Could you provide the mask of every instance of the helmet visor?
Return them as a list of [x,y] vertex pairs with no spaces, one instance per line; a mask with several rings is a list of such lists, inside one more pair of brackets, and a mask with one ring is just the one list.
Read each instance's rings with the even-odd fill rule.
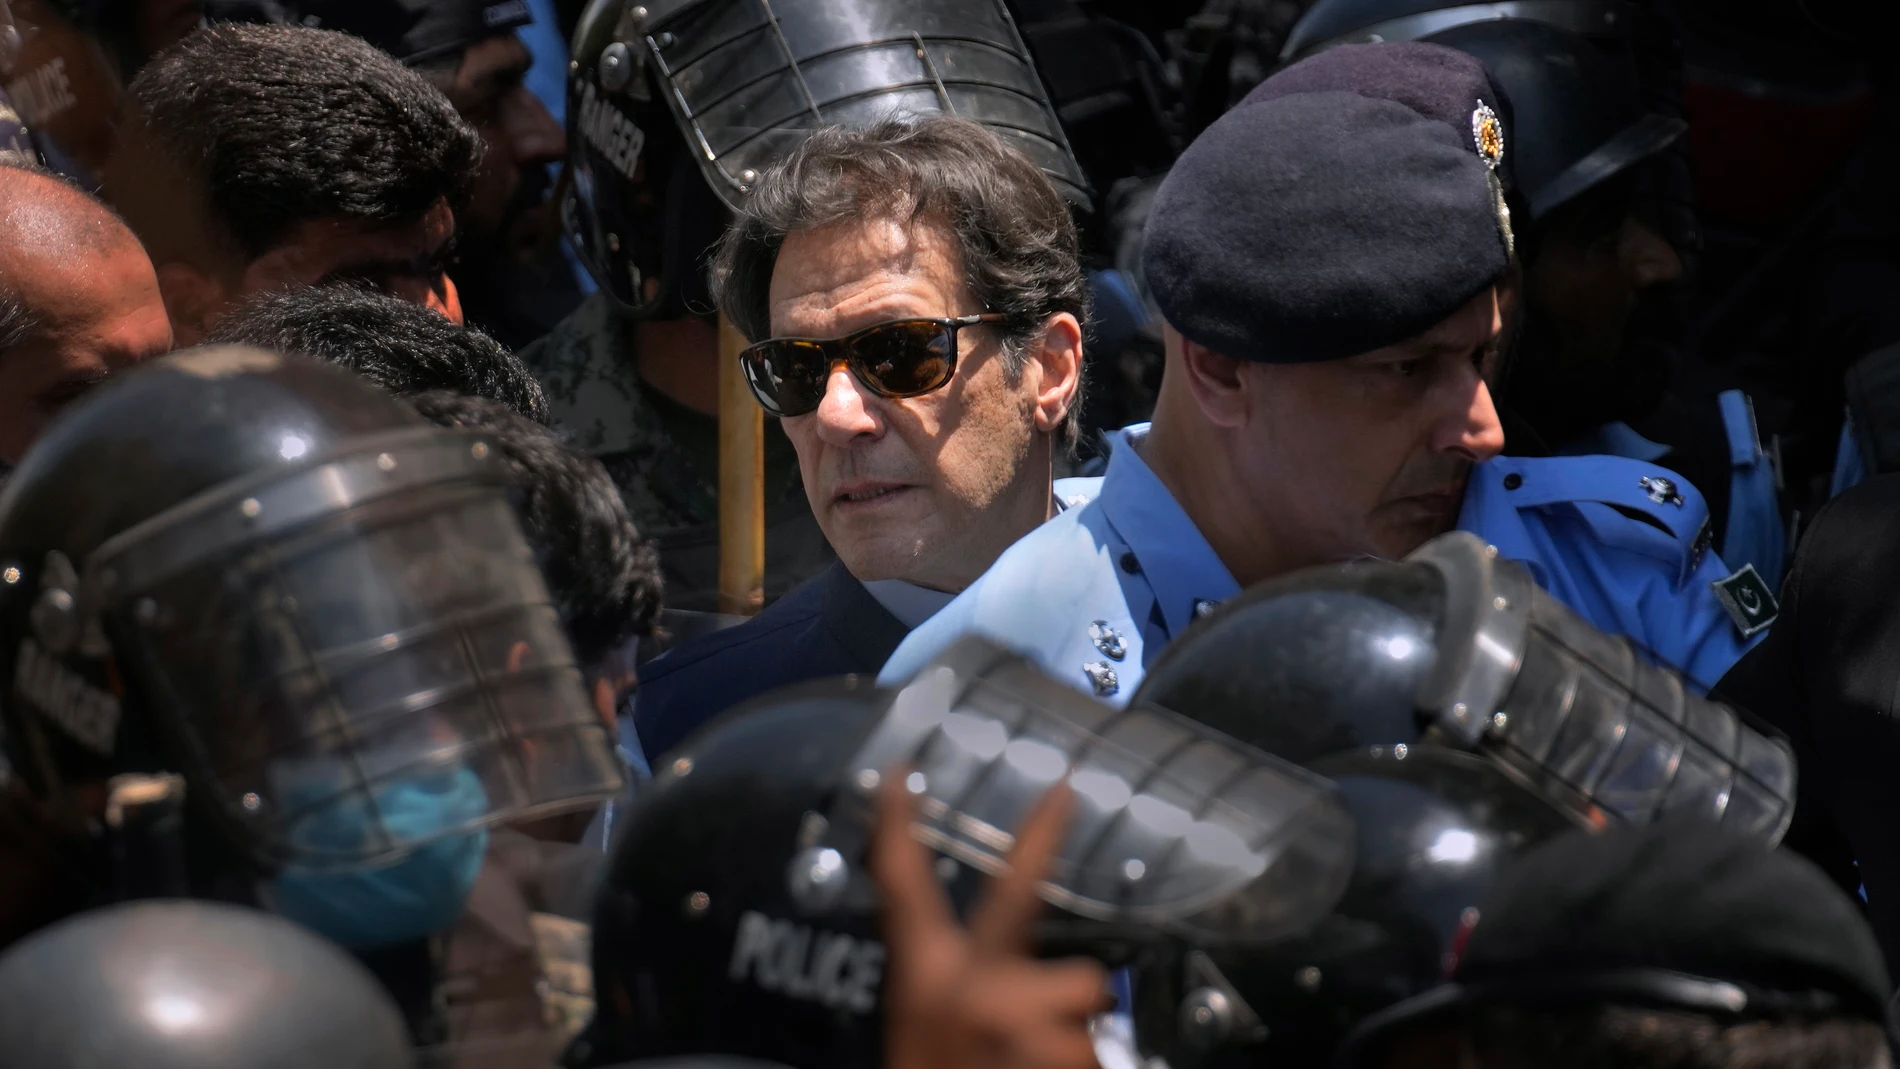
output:
[[908,764],[911,790],[920,796],[918,837],[983,872],[1001,872],[1016,828],[1043,794],[1065,780],[1075,794],[1073,816],[1043,893],[1054,905],[1087,918],[1161,926],[1170,930],[1265,941],[1303,930],[1328,913],[1350,877],[1354,854],[1354,825],[1326,781],[1153,705],[1111,708],[1050,679],[1019,657],[974,637],[959,642],[896,693],[884,718],[848,767],[847,797],[863,808],[883,773]]
[[[581,677],[525,540],[499,486],[467,478],[442,478],[449,455],[469,456],[468,440],[443,435],[444,441],[345,458],[300,472],[233,505],[256,514],[257,538],[196,559],[129,590],[117,630],[130,633],[138,664],[162,697],[158,711],[204,782],[268,857],[309,867],[360,865],[397,857],[429,841],[495,823],[572,809],[610,796],[622,782],[607,726],[585,697]],[[188,509],[193,515],[152,541],[188,540],[195,527],[210,546],[224,541],[216,508]],[[350,505],[273,530],[271,512],[290,512],[319,488]],[[384,479],[408,467],[425,481]],[[122,562],[137,564],[133,546]]]

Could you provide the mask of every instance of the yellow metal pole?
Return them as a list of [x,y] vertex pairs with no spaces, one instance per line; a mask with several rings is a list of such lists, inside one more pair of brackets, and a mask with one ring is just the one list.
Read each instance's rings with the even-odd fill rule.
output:
[[719,612],[738,615],[755,615],[763,605],[764,542],[763,412],[750,392],[737,357],[747,343],[741,333],[722,315],[719,324],[719,527],[720,531]]

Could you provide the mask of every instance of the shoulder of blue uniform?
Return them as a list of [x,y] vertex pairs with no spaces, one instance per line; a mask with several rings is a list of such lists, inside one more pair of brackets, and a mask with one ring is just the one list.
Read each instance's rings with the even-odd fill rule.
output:
[[1500,457],[1474,469],[1473,480],[1482,480],[1482,492],[1498,494],[1520,514],[1569,505],[1601,544],[1653,557],[1673,567],[1678,586],[1693,576],[1709,549],[1713,532],[1708,507],[1701,493],[1682,476],[1654,462],[1607,455],[1532,457]]
[[883,684],[903,682],[962,634],[986,636],[1052,669],[1086,632],[1090,622],[1106,611],[1108,601],[1122,605],[1121,593],[1108,552],[1097,530],[1102,521],[1098,504],[1091,502],[1064,512],[1033,531],[1006,550],[988,570],[944,608],[909,634],[878,677]]

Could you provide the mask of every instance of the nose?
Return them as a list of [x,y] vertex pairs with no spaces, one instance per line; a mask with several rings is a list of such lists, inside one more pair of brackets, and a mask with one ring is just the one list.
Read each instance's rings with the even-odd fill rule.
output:
[[863,437],[877,438],[884,432],[885,424],[875,400],[841,362],[833,365],[828,374],[824,396],[813,414],[819,438],[828,444],[847,448]]
[[1619,237],[1618,256],[1627,266],[1632,285],[1638,289],[1674,282],[1683,278],[1684,268],[1680,256],[1670,242],[1660,234],[1641,222],[1630,220],[1625,225]]
[[1503,430],[1490,390],[1474,369],[1467,391],[1450,417],[1442,421],[1436,433],[1433,446],[1436,451],[1454,454],[1475,463],[1485,462],[1501,453],[1505,443]]
[[565,132],[537,96],[524,87],[515,87],[505,100],[503,114],[507,143],[517,165],[523,167],[551,164],[564,160],[566,153]]

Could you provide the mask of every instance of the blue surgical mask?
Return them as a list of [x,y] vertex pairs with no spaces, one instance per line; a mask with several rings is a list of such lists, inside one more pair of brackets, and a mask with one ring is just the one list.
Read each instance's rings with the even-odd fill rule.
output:
[[[489,837],[486,829],[436,837],[397,860],[380,866],[338,870],[288,866],[271,881],[268,897],[279,913],[351,949],[371,949],[424,938],[450,928],[461,915],[468,895],[482,867]],[[376,789],[374,810],[360,803],[329,806],[293,824],[289,838],[300,847],[323,852],[349,851],[362,842],[378,813],[391,838],[399,842],[428,839],[446,829],[464,827],[485,815],[488,799],[478,776],[464,768],[392,782]]]

